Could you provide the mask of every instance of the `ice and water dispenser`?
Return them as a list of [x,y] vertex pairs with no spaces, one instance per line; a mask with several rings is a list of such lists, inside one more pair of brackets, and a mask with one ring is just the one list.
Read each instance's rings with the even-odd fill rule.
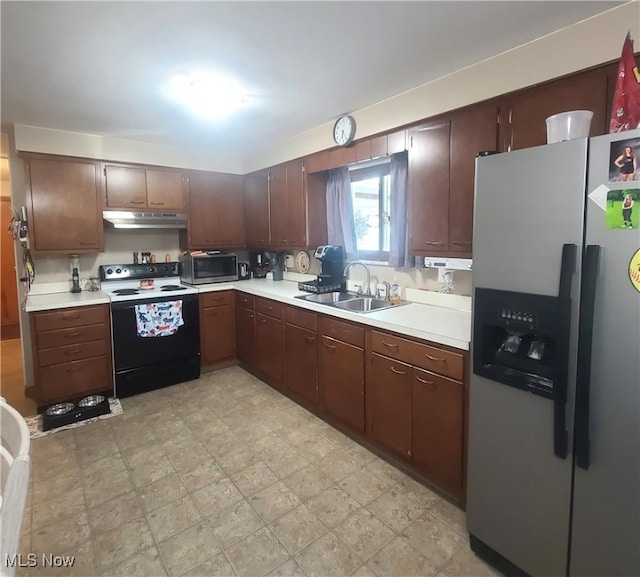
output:
[[566,380],[565,370],[567,353],[566,349],[570,304],[559,297],[489,289],[477,288],[475,293],[474,316],[474,349],[473,362],[475,374],[549,398],[555,398],[558,393],[563,394]]

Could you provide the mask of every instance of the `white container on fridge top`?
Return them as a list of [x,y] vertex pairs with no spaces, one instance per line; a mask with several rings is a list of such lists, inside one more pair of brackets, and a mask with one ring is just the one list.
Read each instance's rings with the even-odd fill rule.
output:
[[546,119],[547,133],[547,143],[550,144],[577,138],[588,137],[590,132],[590,126],[593,115],[593,112],[588,110],[575,110],[559,113],[551,116]]

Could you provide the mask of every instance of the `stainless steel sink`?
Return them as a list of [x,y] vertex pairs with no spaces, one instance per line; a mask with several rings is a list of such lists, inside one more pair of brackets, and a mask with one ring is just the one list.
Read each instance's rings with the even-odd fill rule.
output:
[[400,306],[407,303],[394,304],[387,300],[359,295],[355,293],[343,292],[315,293],[295,296],[299,299],[318,303],[348,311],[358,313],[368,313],[386,309],[396,306]]
[[372,297],[359,297],[348,300],[334,303],[333,306],[344,310],[359,313],[367,313],[390,308],[398,305],[386,300]]
[[359,298],[360,297],[356,294],[345,292],[331,292],[327,293],[314,293],[296,296],[295,298],[323,304],[332,304],[343,301]]

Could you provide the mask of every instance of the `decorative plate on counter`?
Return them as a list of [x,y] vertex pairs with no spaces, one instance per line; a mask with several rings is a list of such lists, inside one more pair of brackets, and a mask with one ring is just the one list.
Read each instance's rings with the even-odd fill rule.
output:
[[296,271],[300,273],[304,273],[308,272],[310,264],[310,260],[308,254],[303,251],[299,251],[295,258],[295,267]]

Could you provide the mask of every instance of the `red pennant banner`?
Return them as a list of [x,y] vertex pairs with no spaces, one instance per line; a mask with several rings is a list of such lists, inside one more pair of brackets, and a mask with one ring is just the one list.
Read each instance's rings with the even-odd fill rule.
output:
[[633,46],[633,42],[629,32],[624,42],[621,57],[619,64],[615,91],[610,122],[609,133],[613,133],[640,128],[640,72],[635,61]]

